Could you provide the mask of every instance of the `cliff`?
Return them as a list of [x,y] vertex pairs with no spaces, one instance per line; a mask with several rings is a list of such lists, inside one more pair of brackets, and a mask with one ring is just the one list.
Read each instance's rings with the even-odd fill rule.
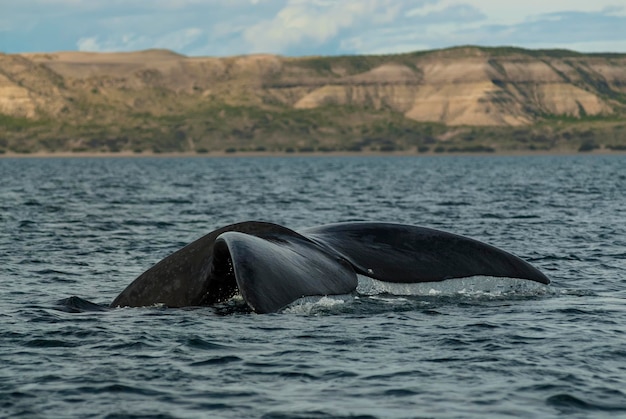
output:
[[[397,55],[290,58],[270,55],[257,55],[221,58],[187,57],[163,49],[128,53],[96,53],[62,52],[47,54],[0,54],[0,148],[18,151],[83,149],[90,150],[149,149],[167,151],[234,149],[300,149],[425,148],[446,144],[502,149],[577,147],[584,141],[619,146],[625,142],[623,118],[626,110],[626,54],[584,54],[561,50],[528,50],[512,48],[459,47],[450,49]],[[496,136],[505,136],[510,141],[498,140]]]

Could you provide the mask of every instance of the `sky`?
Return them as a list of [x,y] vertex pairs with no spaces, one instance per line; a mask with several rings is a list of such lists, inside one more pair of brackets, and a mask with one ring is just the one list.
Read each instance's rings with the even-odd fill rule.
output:
[[166,48],[189,56],[226,56],[259,53],[271,53],[289,56],[379,54],[427,50],[461,45],[512,46],[535,49],[542,48],[563,48],[584,52],[626,52],[626,0],[314,0],[0,0],[0,51],[5,53],[71,51],[131,51],[155,48]]

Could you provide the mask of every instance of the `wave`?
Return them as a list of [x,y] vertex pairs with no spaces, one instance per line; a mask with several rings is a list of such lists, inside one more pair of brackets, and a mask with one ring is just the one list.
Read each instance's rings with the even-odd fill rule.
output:
[[481,297],[488,296],[494,297],[529,295],[537,295],[546,293],[548,289],[546,285],[522,279],[481,276],[476,276],[465,278],[450,279],[439,282],[409,283],[392,283],[379,281],[359,274],[357,293],[369,296],[383,294],[389,294],[397,296],[473,296]]
[[302,297],[283,309],[283,313],[307,315],[316,315],[375,311],[379,311],[381,307],[372,307],[372,303],[377,306],[383,305],[394,310],[401,308],[408,309],[424,309],[424,300],[416,301],[408,297],[422,297],[437,298],[458,297],[474,299],[509,298],[529,297],[545,295],[550,292],[550,288],[546,285],[522,279],[479,276],[457,279],[452,279],[439,282],[413,283],[408,284],[383,282],[358,274],[358,285],[355,293],[348,295]]
[[355,301],[355,296],[351,295],[339,295],[337,296],[313,296],[303,297],[295,301],[285,308],[281,312],[292,314],[303,314],[307,315],[316,314],[321,314],[335,311],[339,308],[347,303]]
[[[392,305],[403,304],[408,301],[405,297],[449,297],[480,298],[499,298],[522,297],[545,295],[550,292],[548,286],[536,282],[521,279],[480,276],[447,280],[439,282],[411,283],[396,283],[384,282],[362,275],[358,275],[358,285],[355,293],[351,294],[328,296],[306,296],[295,301],[282,310],[282,313],[311,315],[320,314],[327,314],[354,310],[361,297],[372,298],[379,302],[387,303]],[[57,301],[57,310],[76,313],[94,311],[107,311],[109,307],[94,303],[76,296]],[[214,313],[218,315],[247,314],[251,312],[239,293],[230,299],[213,307]],[[158,307],[164,307],[161,305],[155,305],[151,308]]]

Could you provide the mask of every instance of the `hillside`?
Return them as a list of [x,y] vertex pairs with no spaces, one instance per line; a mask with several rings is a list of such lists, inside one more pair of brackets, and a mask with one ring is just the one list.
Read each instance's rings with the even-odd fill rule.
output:
[[199,152],[247,150],[417,150],[421,151],[564,150],[603,148],[625,149],[626,140],[626,54],[583,54],[562,50],[527,50],[515,48],[458,47],[449,49],[396,55],[291,58],[269,55],[257,55],[221,58],[187,57],[163,49],[128,53],[97,53],[63,52],[48,54],[0,54],[0,152],[69,151],[194,151]]

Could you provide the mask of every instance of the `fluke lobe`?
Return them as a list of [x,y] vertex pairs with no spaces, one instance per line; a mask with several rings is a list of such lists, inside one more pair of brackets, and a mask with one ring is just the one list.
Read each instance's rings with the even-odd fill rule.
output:
[[169,307],[201,306],[215,304],[229,299],[239,292],[250,308],[257,313],[275,312],[301,297],[346,294],[354,291],[357,286],[357,273],[382,281],[400,283],[436,282],[454,278],[462,278],[476,275],[525,279],[545,284],[550,282],[546,276],[528,263],[505,251],[473,239],[429,228],[398,224],[365,222],[333,224],[305,229],[297,232],[276,224],[250,221],[225,226],[200,238],[162,260],[138,277],[111,303],[111,307],[163,304]]

